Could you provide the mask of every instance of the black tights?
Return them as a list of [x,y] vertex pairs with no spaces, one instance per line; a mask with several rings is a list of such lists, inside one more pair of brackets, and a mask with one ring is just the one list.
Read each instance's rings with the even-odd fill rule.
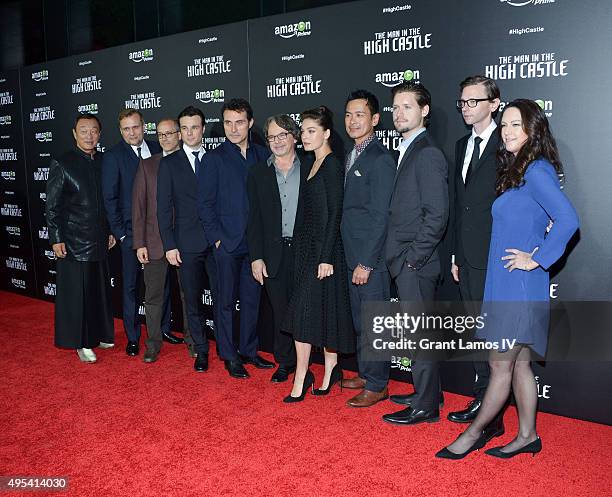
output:
[[517,406],[519,418],[519,432],[516,438],[504,447],[504,451],[513,451],[532,441],[537,437],[535,427],[537,404],[537,389],[534,376],[531,368],[530,349],[523,345],[519,345],[505,352],[491,351],[489,358],[490,374],[489,384],[476,418],[469,427],[449,448],[452,452],[462,453],[470,448],[488,424],[500,413],[507,401],[512,387]]

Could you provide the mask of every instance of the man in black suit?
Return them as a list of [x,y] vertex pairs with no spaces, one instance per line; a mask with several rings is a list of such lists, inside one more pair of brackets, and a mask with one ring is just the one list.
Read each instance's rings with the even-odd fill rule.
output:
[[[499,139],[494,118],[500,105],[500,92],[495,80],[479,75],[466,78],[460,85],[461,97],[456,101],[466,125],[472,126],[471,132],[456,142],[454,167],[449,177],[449,189],[451,210],[449,232],[453,257],[451,274],[458,283],[462,300],[472,308],[466,309],[472,313],[478,313],[483,298],[492,223],[491,209],[496,196],[495,190],[496,174],[496,155]],[[467,424],[475,419],[483,399],[489,381],[489,368],[487,362],[473,362],[475,371],[474,398],[464,410],[449,413],[448,420]],[[503,414],[487,427],[492,437],[503,434]]]
[[264,125],[263,130],[272,152],[269,158],[256,164],[249,172],[247,182],[249,205],[247,236],[253,276],[266,290],[273,310],[274,328],[274,357],[279,366],[272,376],[271,381],[277,383],[285,382],[290,374],[295,371],[296,357],[293,336],[280,330],[280,325],[290,299],[294,281],[294,262],[293,235],[301,222],[300,193],[309,171],[295,151],[295,146],[299,138],[299,128],[290,116],[281,114],[268,118]]
[[179,114],[178,119],[182,145],[177,151],[162,158],[160,162],[157,186],[157,216],[165,255],[169,263],[179,268],[179,277],[184,294],[189,328],[197,356],[194,363],[194,368],[198,373],[208,370],[208,342],[205,330],[206,321],[203,315],[200,301],[203,292],[204,274],[207,274],[214,303],[216,295],[216,272],[211,246],[207,240],[197,214],[197,173],[205,152],[202,145],[202,138],[205,127],[204,115],[200,109],[189,106]]
[[[121,111],[118,116],[119,126],[123,140],[117,144],[104,154],[102,166],[102,188],[104,203],[112,233],[120,243],[122,259],[122,307],[123,321],[128,340],[126,353],[131,356],[138,355],[141,330],[138,320],[137,283],[141,265],[133,248],[132,217],[132,196],[134,180],[140,161],[161,152],[161,146],[154,141],[144,140],[144,121],[141,113],[135,109],[128,108]],[[163,339],[172,343],[180,343],[183,341],[170,333],[170,312],[169,291],[165,292],[162,323]]]
[[356,90],[349,95],[345,107],[345,126],[347,134],[354,140],[354,146],[345,161],[345,187],[341,231],[349,272],[349,293],[354,326],[357,333],[357,354],[359,375],[343,382],[343,386],[362,390],[357,395],[347,401],[347,405],[354,407],[369,407],[388,397],[389,362],[364,360],[360,339],[362,334],[361,303],[368,301],[388,301],[390,297],[390,280],[383,253],[387,227],[389,203],[393,187],[396,170],[394,158],[375,136],[374,129],[380,119],[378,98],[367,90]]
[[[398,169],[390,205],[389,223],[385,254],[390,273],[396,284],[400,301],[433,302],[436,283],[440,275],[440,261],[437,248],[444,234],[448,218],[448,165],[442,152],[427,131],[431,102],[430,92],[421,83],[405,82],[393,88],[393,119],[396,130],[404,137],[399,149]],[[405,403],[408,407],[396,413],[383,415],[383,419],[389,423],[409,425],[439,420],[440,383],[438,362],[422,360],[412,361],[412,373],[415,392]]]

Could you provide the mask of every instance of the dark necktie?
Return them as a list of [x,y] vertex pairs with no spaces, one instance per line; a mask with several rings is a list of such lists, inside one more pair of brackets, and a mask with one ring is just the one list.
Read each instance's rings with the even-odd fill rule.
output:
[[483,140],[478,136],[474,138],[474,146],[471,158],[465,178],[465,185],[467,185],[469,181],[471,175],[479,159],[480,151],[480,145]]
[[142,160],[142,147],[137,147],[137,152],[139,160]]
[[194,156],[194,167],[195,173],[197,176],[201,165],[201,163],[199,157],[199,151],[192,151],[192,153]]

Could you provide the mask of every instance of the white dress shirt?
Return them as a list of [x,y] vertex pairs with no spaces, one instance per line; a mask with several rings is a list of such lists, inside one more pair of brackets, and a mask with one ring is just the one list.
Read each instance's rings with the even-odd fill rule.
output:
[[204,154],[206,153],[202,145],[200,145],[199,149],[193,149],[183,143],[183,149],[190,163],[191,167],[195,174],[195,157],[193,153],[194,152],[198,151],[198,158],[201,160]]
[[[146,141],[143,140],[142,144],[140,145],[141,151],[141,158],[144,159],[151,157],[151,153],[146,142]],[[137,156],[139,155],[138,150],[139,146],[131,145],[131,147],[136,155]]]
[[466,150],[463,163],[462,174],[463,181],[465,182],[466,175],[471,161],[472,155],[474,148],[474,141],[475,137],[479,136],[482,140],[479,147],[479,152],[478,157],[480,157],[485,149],[490,138],[497,126],[496,122],[492,120],[488,127],[479,135],[475,131],[472,127],[472,132],[467,144]]

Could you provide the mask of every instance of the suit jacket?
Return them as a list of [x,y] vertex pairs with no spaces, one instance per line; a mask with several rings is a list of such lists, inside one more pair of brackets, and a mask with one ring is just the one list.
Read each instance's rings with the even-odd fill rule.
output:
[[247,151],[247,161],[242,155],[238,146],[228,140],[204,156],[198,178],[198,212],[208,240],[212,244],[220,240],[226,252],[231,253],[237,252],[244,253],[248,252],[247,232],[248,210],[247,177],[250,168],[260,161],[268,158],[270,154],[268,149],[260,145],[250,142]]
[[50,244],[65,243],[67,256],[78,261],[89,262],[104,260],[108,252],[109,228],[102,200],[100,173],[102,160],[101,153],[94,154],[93,158],[79,149],[75,149],[66,153],[57,160],[52,160],[46,186],[47,199],[45,206]]
[[447,182],[448,170],[447,162],[441,150],[434,142],[430,134],[426,131],[415,138],[405,153],[395,176],[395,182],[390,204],[389,224],[385,250],[386,262],[392,277],[396,278],[400,273],[404,264],[409,264],[418,270],[431,261],[439,259],[436,249],[445,231],[448,219],[448,186]]
[[157,181],[159,164],[163,154],[159,153],[141,161],[134,180],[132,203],[132,218],[133,240],[132,248],[136,249],[146,247],[150,260],[157,260],[163,257],[164,253],[157,216]]
[[465,184],[462,177],[462,170],[468,141],[471,133],[457,141],[455,148],[455,155],[454,168],[450,171],[449,180],[450,208],[449,234],[451,238],[450,245],[452,251],[455,255],[455,264],[461,266],[467,261],[471,266],[480,269],[486,269],[490,242],[492,221],[491,211],[492,205],[496,198],[495,188],[496,178],[496,152],[499,141],[497,129],[491,136],[475,167],[470,173],[469,182]]
[[[104,154],[102,166],[102,188],[105,207],[112,232],[118,240],[125,236],[132,237],[132,201],[133,183],[139,163],[139,158],[125,141],[121,141]],[[152,155],[161,152],[159,144],[151,141],[145,140]]]
[[[247,228],[247,236],[250,260],[254,261],[260,259],[264,260],[269,277],[276,277],[282,256],[282,220],[281,203],[274,165],[268,166],[267,160],[263,160],[250,169],[247,180],[247,189],[249,204],[249,210]],[[310,169],[310,163],[306,162],[304,157],[298,154],[300,162],[300,187],[294,229],[295,234],[300,227],[303,220],[302,204],[303,188]]]
[[348,267],[352,270],[360,264],[372,268],[376,271],[387,271],[383,252],[387,231],[389,204],[393,188],[396,171],[396,162],[391,154],[378,139],[374,139],[357,158],[351,168],[346,174],[341,227],[341,233]]
[[198,217],[197,206],[198,199],[197,178],[183,149],[179,150],[161,159],[159,167],[157,186],[157,215],[163,247],[165,251],[177,249],[182,252],[198,253],[205,251],[209,245]]

